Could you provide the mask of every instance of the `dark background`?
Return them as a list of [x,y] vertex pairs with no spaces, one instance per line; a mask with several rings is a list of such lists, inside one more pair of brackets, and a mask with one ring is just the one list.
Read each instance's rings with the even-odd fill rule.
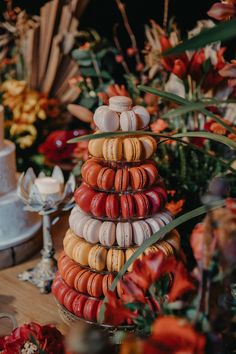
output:
[[[113,24],[117,22],[122,24],[122,19],[116,5],[115,0],[91,0],[80,21],[80,29],[91,28],[97,29],[100,35],[112,40],[112,30]],[[149,19],[153,19],[162,25],[163,15],[163,10],[164,0],[122,0],[126,4],[127,14],[128,14],[130,23],[136,36],[138,42],[141,47],[143,46],[144,36],[144,25],[148,23]],[[187,30],[193,28],[197,20],[205,18],[209,18],[206,13],[216,0],[169,0],[169,17],[174,16],[183,34],[185,34]],[[43,0],[14,0],[13,4],[27,10],[27,12],[34,14],[39,14],[39,8],[47,1]],[[128,41],[127,34],[120,25],[119,35],[122,41]],[[1,13],[4,7],[4,1],[0,0]]]

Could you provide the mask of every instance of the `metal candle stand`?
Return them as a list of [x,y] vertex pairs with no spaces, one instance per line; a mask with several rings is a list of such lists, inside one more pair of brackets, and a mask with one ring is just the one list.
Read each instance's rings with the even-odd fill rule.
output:
[[[18,186],[18,195],[26,205],[24,209],[33,212],[38,212],[43,218],[43,248],[41,252],[42,257],[39,263],[34,268],[26,270],[18,275],[19,280],[28,281],[40,289],[40,293],[49,293],[51,290],[51,285],[57,270],[57,263],[54,257],[55,252],[54,250],[51,231],[51,226],[59,220],[59,216],[52,221],[49,215],[58,211],[66,211],[71,209],[74,204],[73,193],[75,189],[75,177],[71,174],[65,185],[63,172],[57,165],[53,171],[51,177],[55,178],[60,183],[62,192],[59,194],[48,194],[44,199],[35,184],[36,176],[32,168],[28,169],[25,174],[24,172],[19,179]],[[45,174],[41,172],[38,178],[44,178]]]

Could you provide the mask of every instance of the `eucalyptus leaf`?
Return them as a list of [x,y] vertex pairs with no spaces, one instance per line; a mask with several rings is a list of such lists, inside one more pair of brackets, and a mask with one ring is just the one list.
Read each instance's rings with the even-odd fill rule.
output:
[[193,50],[202,48],[208,44],[220,41],[224,41],[229,40],[236,37],[236,30],[235,32],[236,24],[236,19],[233,19],[219,24],[214,27],[207,29],[203,31],[198,35],[189,39],[183,41],[183,42],[176,46],[167,50],[163,54],[163,56],[176,55],[183,52],[187,50]]

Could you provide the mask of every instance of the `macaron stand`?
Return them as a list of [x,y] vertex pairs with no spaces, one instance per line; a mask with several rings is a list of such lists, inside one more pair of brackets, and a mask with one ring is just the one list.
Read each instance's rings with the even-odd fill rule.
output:
[[[119,132],[119,134],[106,138],[91,139],[88,146],[90,157],[84,164],[82,168],[82,183],[76,190],[74,196],[76,204],[69,217],[69,228],[63,241],[64,249],[58,260],[58,270],[52,286],[52,291],[57,301],[58,307],[65,321],[69,322],[82,319],[91,323],[97,323],[99,313],[105,297],[116,275],[139,246],[154,233],[171,221],[174,217],[164,208],[167,201],[167,195],[164,184],[158,173],[158,167],[152,157],[157,148],[157,141],[148,133],[149,115],[145,108],[141,106],[132,107],[132,102],[130,98],[123,96],[110,97],[109,106],[101,106],[95,111],[94,122],[98,129],[96,133],[103,132]],[[180,246],[180,237],[177,231],[173,231],[145,250],[145,254],[162,251],[167,257],[178,253]],[[122,288],[118,285],[116,291],[116,297],[122,296]],[[142,130],[144,134],[134,134],[138,130]],[[131,132],[122,135],[120,131]],[[110,326],[105,321],[102,326]]]

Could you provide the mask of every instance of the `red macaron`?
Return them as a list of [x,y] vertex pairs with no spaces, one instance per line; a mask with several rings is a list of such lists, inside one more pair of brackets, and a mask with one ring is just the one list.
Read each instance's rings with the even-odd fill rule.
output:
[[58,263],[58,267],[60,274],[63,279],[65,279],[65,274],[66,276],[67,271],[75,266],[75,264],[72,260],[68,259],[67,258],[67,262],[63,262],[62,264],[60,263]]
[[89,295],[95,297],[99,297],[103,295],[102,285],[103,279],[103,275],[101,274],[91,272],[89,279],[88,277],[87,287],[87,291]]
[[56,297],[60,304],[63,304],[64,298],[66,294],[69,290],[72,290],[63,282],[62,281],[60,289],[58,289],[56,296]]
[[76,291],[72,289],[69,290],[65,293],[63,301],[63,305],[69,310],[67,311],[73,312],[73,302],[77,296],[78,295]]
[[106,207],[105,205],[106,215],[107,217],[113,219],[115,219],[119,217],[119,199],[118,195],[114,194],[108,194],[106,201]]
[[74,280],[74,287],[78,292],[87,294],[87,283],[89,278],[91,274],[92,273],[88,270],[84,269],[77,274]]
[[111,272],[110,274],[106,274],[103,276],[102,285],[102,289],[104,296],[106,296],[108,292],[109,289],[110,291],[110,287],[114,279],[114,276]]
[[133,167],[129,169],[131,187],[135,190],[143,189],[147,184],[148,178],[147,180],[147,175],[145,171],[142,167]]
[[91,188],[83,184],[75,191],[74,196],[75,200],[79,207],[85,212],[89,213],[90,211],[90,206],[93,199],[96,195],[96,192]]
[[166,190],[161,186],[156,186],[152,188],[154,189],[153,190],[159,194],[159,195],[162,199],[162,207],[164,207],[164,206],[167,202],[168,198]]
[[160,193],[158,193],[152,189],[146,192],[145,193],[146,197],[147,196],[151,206],[151,214],[155,214],[161,210],[162,204],[162,200],[159,194]]
[[63,278],[67,285],[71,287],[74,287],[74,281],[77,275],[81,270],[81,267],[76,265],[68,269],[66,273],[65,272],[65,277]]
[[105,190],[110,190],[113,188],[115,175],[115,171],[113,169],[106,167],[102,167],[97,177],[97,185],[100,189]]
[[134,203],[133,196],[129,194],[124,194],[126,195],[121,195],[120,199],[121,209],[122,217],[126,219],[132,218],[134,215]]
[[106,193],[98,192],[100,193],[96,193],[93,198],[90,205],[90,212],[96,217],[104,217],[106,214],[106,203],[107,195]]
[[55,278],[52,284],[51,290],[55,297],[57,297],[58,290],[60,289],[62,285],[59,277],[55,277]]
[[85,304],[88,298],[87,296],[80,294],[78,294],[76,298],[74,300],[72,306],[73,313],[78,317],[81,318],[83,317],[83,313]]
[[83,312],[83,316],[86,320],[90,321],[95,322],[97,318],[97,309],[99,304],[99,300],[92,298],[88,298],[86,302],[85,303]]
[[130,177],[128,169],[119,169],[116,171],[114,183],[114,187],[117,192],[125,191],[128,189]]
[[133,195],[133,198],[135,202],[135,213],[137,217],[144,217],[148,216],[148,215],[150,211],[150,203],[146,195],[142,193],[138,193]]
[[156,167],[152,164],[143,164],[142,167],[145,171],[148,177],[148,185],[152,185],[157,181],[158,177],[158,171]]
[[92,187],[98,187],[97,182],[99,174],[102,169],[102,166],[96,163],[92,163],[94,164],[91,164],[90,168],[86,169],[86,173],[84,173],[84,177],[83,177],[86,183],[87,183]]

